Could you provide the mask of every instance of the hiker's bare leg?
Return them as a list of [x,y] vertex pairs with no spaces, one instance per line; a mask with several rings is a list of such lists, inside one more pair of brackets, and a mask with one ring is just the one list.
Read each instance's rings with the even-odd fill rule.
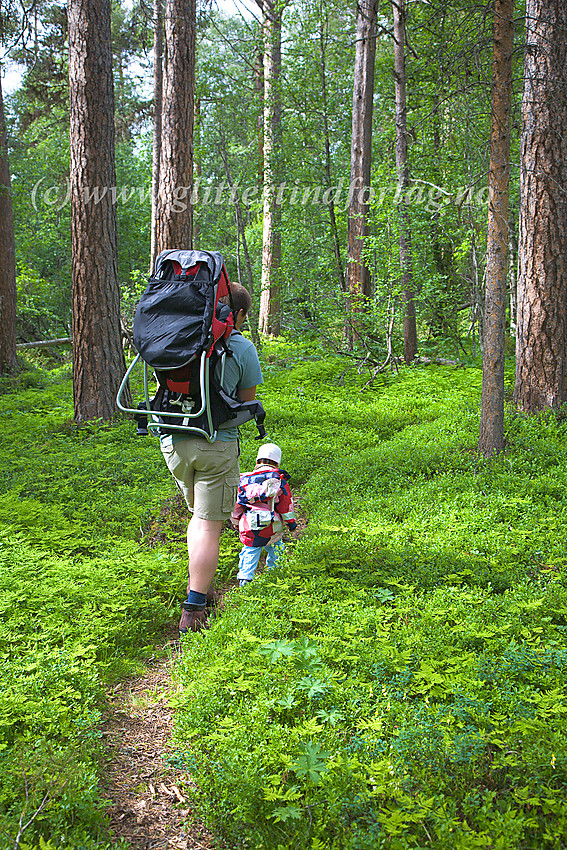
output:
[[219,543],[223,522],[202,519],[193,515],[188,526],[187,536],[189,559],[189,571],[188,592],[192,590],[201,593],[206,594],[212,582],[218,565],[219,555]]

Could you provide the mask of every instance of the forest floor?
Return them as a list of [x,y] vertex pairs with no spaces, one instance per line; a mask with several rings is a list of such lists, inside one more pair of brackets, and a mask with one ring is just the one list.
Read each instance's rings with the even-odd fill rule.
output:
[[[192,779],[187,772],[174,765],[174,749],[171,742],[173,727],[173,710],[169,701],[178,688],[172,678],[172,670],[182,650],[176,625],[172,624],[169,631],[155,648],[142,674],[122,681],[107,692],[108,705],[100,727],[108,759],[102,787],[103,794],[110,801],[109,824],[115,840],[126,839],[133,850],[214,850],[222,845],[195,816],[191,796]],[[298,525],[291,537],[299,539],[307,523],[300,513],[300,495],[293,495]],[[181,500],[175,500],[168,506],[172,512],[182,510]],[[222,595],[230,588],[220,588],[217,609],[222,610]]]
[[194,819],[190,793],[192,783],[189,775],[172,764],[173,749],[171,743],[173,720],[173,710],[169,702],[176,689],[171,673],[181,648],[175,627],[163,644],[155,646],[155,655],[150,658],[142,674],[119,683],[108,692],[108,706],[101,729],[108,757],[102,791],[111,803],[109,810],[110,825],[115,839],[125,838],[134,850],[211,850],[216,846],[212,836],[200,822]]

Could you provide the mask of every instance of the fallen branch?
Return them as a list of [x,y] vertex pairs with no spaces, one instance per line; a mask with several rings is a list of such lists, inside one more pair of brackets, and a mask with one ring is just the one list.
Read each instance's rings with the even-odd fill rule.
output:
[[186,802],[179,789],[176,785],[172,785],[172,789],[179,802],[183,804],[184,803]]
[[16,347],[17,349],[34,348],[43,348],[73,343],[71,337],[66,337],[64,338],[54,339],[21,343],[17,343]]
[[[63,337],[65,338],[60,338],[36,341],[17,343],[16,346],[17,349],[40,348],[47,348],[53,346],[58,346],[72,343],[72,337]],[[129,345],[133,347],[132,333],[122,325],[121,333],[122,337]]]
[[[48,789],[38,807],[28,820],[24,824],[24,821],[30,800],[27,775],[22,764],[22,769],[24,781],[25,800],[23,808],[19,818],[19,828],[18,833],[15,839],[14,850],[20,850],[20,840],[24,832],[33,822],[36,818],[43,810],[51,800],[51,789]],[[66,781],[60,786],[61,790],[66,786]]]
[[28,799],[27,787],[26,788],[26,803],[19,819],[19,830],[15,840],[14,850],[19,850],[20,846],[20,840],[24,831],[26,830],[45,807],[50,800],[50,795],[47,791],[41,803],[31,817],[24,824],[24,820]]
[[459,361],[443,358],[439,358],[419,357],[414,361],[416,365],[429,365],[433,364],[438,365],[448,365],[459,366],[461,365]]

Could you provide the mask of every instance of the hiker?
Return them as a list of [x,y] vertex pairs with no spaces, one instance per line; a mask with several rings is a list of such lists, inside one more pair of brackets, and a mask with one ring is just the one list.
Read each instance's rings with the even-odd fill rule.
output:
[[[160,439],[161,449],[168,467],[182,492],[192,515],[188,526],[187,537],[189,560],[188,597],[183,603],[179,629],[180,633],[195,632],[208,627],[207,612],[207,599],[211,600],[210,587],[218,565],[220,537],[223,522],[229,519],[235,503],[239,481],[239,444],[237,426],[219,429],[213,442],[190,432],[163,435]],[[255,399],[257,385],[263,381],[257,352],[252,342],[241,335],[240,330],[247,317],[251,304],[250,294],[243,286],[233,283],[231,287],[234,328],[228,340],[228,347],[233,356],[226,357],[222,387],[229,395],[236,396],[242,401],[251,401]],[[228,305],[229,297],[224,296],[221,301]]]
[[243,545],[239,558],[239,570],[237,576],[240,587],[247,585],[254,577],[262,551],[266,551],[266,567],[269,569],[275,565],[284,548],[283,537],[285,527],[292,531],[297,527],[290,488],[288,483],[290,476],[280,468],[282,453],[281,448],[274,444],[265,444],[259,449],[254,470],[240,476],[237,500],[231,517],[234,527],[238,527],[240,539]]

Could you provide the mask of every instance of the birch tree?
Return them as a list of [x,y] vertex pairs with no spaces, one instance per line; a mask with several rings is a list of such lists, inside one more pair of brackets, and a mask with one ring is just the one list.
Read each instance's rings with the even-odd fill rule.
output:
[[504,446],[504,353],[507,273],[508,269],[510,149],[513,44],[514,26],[513,22],[514,0],[495,0],[494,15],[492,101],[489,175],[487,253],[484,334],[482,399],[479,450],[486,458],[500,452]]
[[6,373],[16,366],[16,278],[14,224],[11,193],[11,184],[8,151],[8,142],[1,82],[1,65],[0,68],[0,256],[2,260],[0,264],[0,374]]

